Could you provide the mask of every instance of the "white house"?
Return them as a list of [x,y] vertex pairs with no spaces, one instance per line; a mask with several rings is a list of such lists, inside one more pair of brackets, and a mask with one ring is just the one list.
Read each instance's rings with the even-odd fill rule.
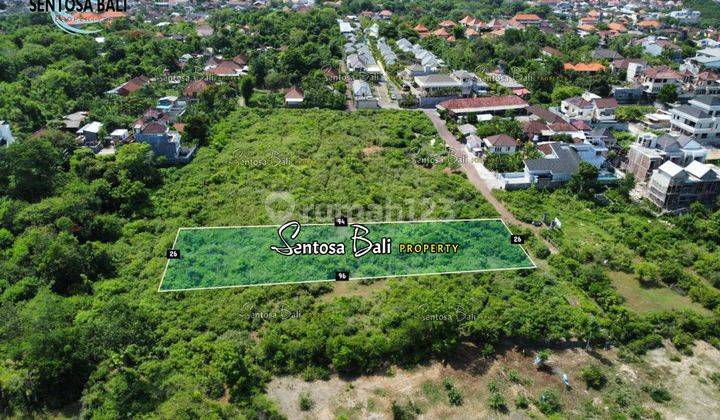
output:
[[511,154],[515,153],[517,145],[517,141],[512,137],[506,134],[500,134],[498,135],[490,136],[483,139],[483,144],[486,149],[488,153],[505,154]]
[[0,146],[7,146],[13,143],[14,141],[9,124],[4,121],[0,120]]
[[676,132],[686,135],[703,145],[712,144],[720,144],[720,96],[702,95],[689,100],[688,105],[682,105],[671,110],[672,117],[671,122],[671,129]]
[[668,15],[683,24],[692,24],[697,23],[701,15],[701,11],[684,9],[679,11],[671,11]]
[[708,68],[720,68],[720,47],[713,48],[707,48],[696,51],[696,56],[688,59],[691,63]]
[[352,88],[353,98],[356,108],[361,109],[374,108],[378,108],[378,100],[373,94],[369,84],[362,80],[352,80]]

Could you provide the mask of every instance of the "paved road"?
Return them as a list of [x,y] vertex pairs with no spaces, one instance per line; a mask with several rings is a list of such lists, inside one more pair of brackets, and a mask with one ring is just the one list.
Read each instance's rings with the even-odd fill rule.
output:
[[462,162],[462,167],[472,184],[481,192],[484,197],[495,209],[506,223],[531,229],[536,235],[540,239],[548,246],[552,253],[556,253],[558,249],[539,235],[540,228],[521,221],[510,211],[492,194],[491,190],[479,174],[472,163],[465,156],[464,147],[447,128],[446,124],[439,115],[436,110],[425,109],[423,110],[433,123],[439,134],[452,151],[453,155],[457,157],[458,161]]

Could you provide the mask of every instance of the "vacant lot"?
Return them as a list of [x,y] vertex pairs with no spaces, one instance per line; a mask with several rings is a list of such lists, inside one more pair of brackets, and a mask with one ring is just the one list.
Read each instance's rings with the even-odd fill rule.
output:
[[[346,271],[352,279],[410,275],[526,268],[534,268],[533,264],[521,247],[510,243],[510,232],[500,220],[478,220],[387,223],[363,223],[339,228],[331,224],[315,225],[289,225],[282,233],[282,237],[289,245],[282,244],[277,226],[180,229],[175,246],[181,252],[181,259],[171,259],[160,290],[171,290],[335,280],[336,271]],[[333,246],[333,253],[326,255],[288,255],[273,251],[272,247],[285,252],[292,246],[311,243],[325,244],[326,249]],[[402,252],[402,248],[415,248],[436,245],[439,252]],[[359,235],[363,240],[356,240],[354,235]],[[297,231],[297,238],[291,238]]]
[[[470,345],[454,360],[447,363],[438,362],[408,370],[394,368],[390,374],[346,379],[334,377],[326,381],[307,382],[294,377],[275,378],[269,385],[268,394],[288,418],[325,419],[345,418],[356,419],[392,419],[392,403],[404,407],[415,407],[415,413],[425,418],[475,418],[544,416],[536,406],[541,390],[553,390],[559,397],[563,415],[570,417],[587,417],[626,413],[640,413],[650,417],[656,413],[668,418],[712,418],[719,408],[720,388],[707,378],[713,372],[720,372],[720,351],[700,341],[694,348],[694,355],[673,363],[670,359],[675,350],[659,349],[651,352],[640,361],[630,364],[619,360],[615,350],[586,351],[582,349],[558,350],[552,352],[546,369],[537,369],[533,363],[534,352],[525,352],[518,348],[509,349],[491,360],[481,359]],[[588,365],[597,365],[604,373],[608,381],[601,390],[588,389],[581,377],[581,370]],[[654,402],[642,386],[667,387],[672,399],[663,403]],[[494,394],[501,395],[507,406],[503,412],[489,408],[488,398]],[[456,406],[449,402],[446,383],[450,383],[462,396],[462,405]],[[524,397],[530,402],[527,409],[517,407],[515,402]],[[312,403],[308,410],[302,410],[299,403],[301,396]],[[562,383],[562,374],[568,375],[571,387],[565,387]]]

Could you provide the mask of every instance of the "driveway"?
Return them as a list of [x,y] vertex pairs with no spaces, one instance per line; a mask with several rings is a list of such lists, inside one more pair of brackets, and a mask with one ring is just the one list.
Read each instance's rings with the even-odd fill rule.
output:
[[[436,110],[423,110],[430,119],[436,128],[438,133],[461,163],[463,169],[471,183],[481,192],[483,196],[495,209],[506,223],[531,229],[536,235],[540,239],[548,246],[552,253],[556,253],[557,249],[550,243],[539,235],[540,228],[521,221],[515,217],[513,213],[506,208],[492,193],[490,187],[484,178],[489,177],[485,173],[482,177],[474,165],[478,165],[465,157],[464,159],[466,149],[447,128],[445,121],[441,118]],[[482,167],[485,171],[489,172],[484,166]],[[493,174],[492,178],[495,179]]]

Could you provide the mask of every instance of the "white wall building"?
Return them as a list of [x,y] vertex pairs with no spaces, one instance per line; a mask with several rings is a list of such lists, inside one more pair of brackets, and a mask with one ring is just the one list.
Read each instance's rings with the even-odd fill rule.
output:
[[9,124],[4,121],[0,120],[0,146],[7,146],[13,143],[14,141]]
[[682,105],[671,110],[672,117],[671,122],[671,129],[676,132],[683,134],[690,137],[703,145],[712,144],[720,144],[720,97],[707,95],[703,95],[690,100],[687,105]]

